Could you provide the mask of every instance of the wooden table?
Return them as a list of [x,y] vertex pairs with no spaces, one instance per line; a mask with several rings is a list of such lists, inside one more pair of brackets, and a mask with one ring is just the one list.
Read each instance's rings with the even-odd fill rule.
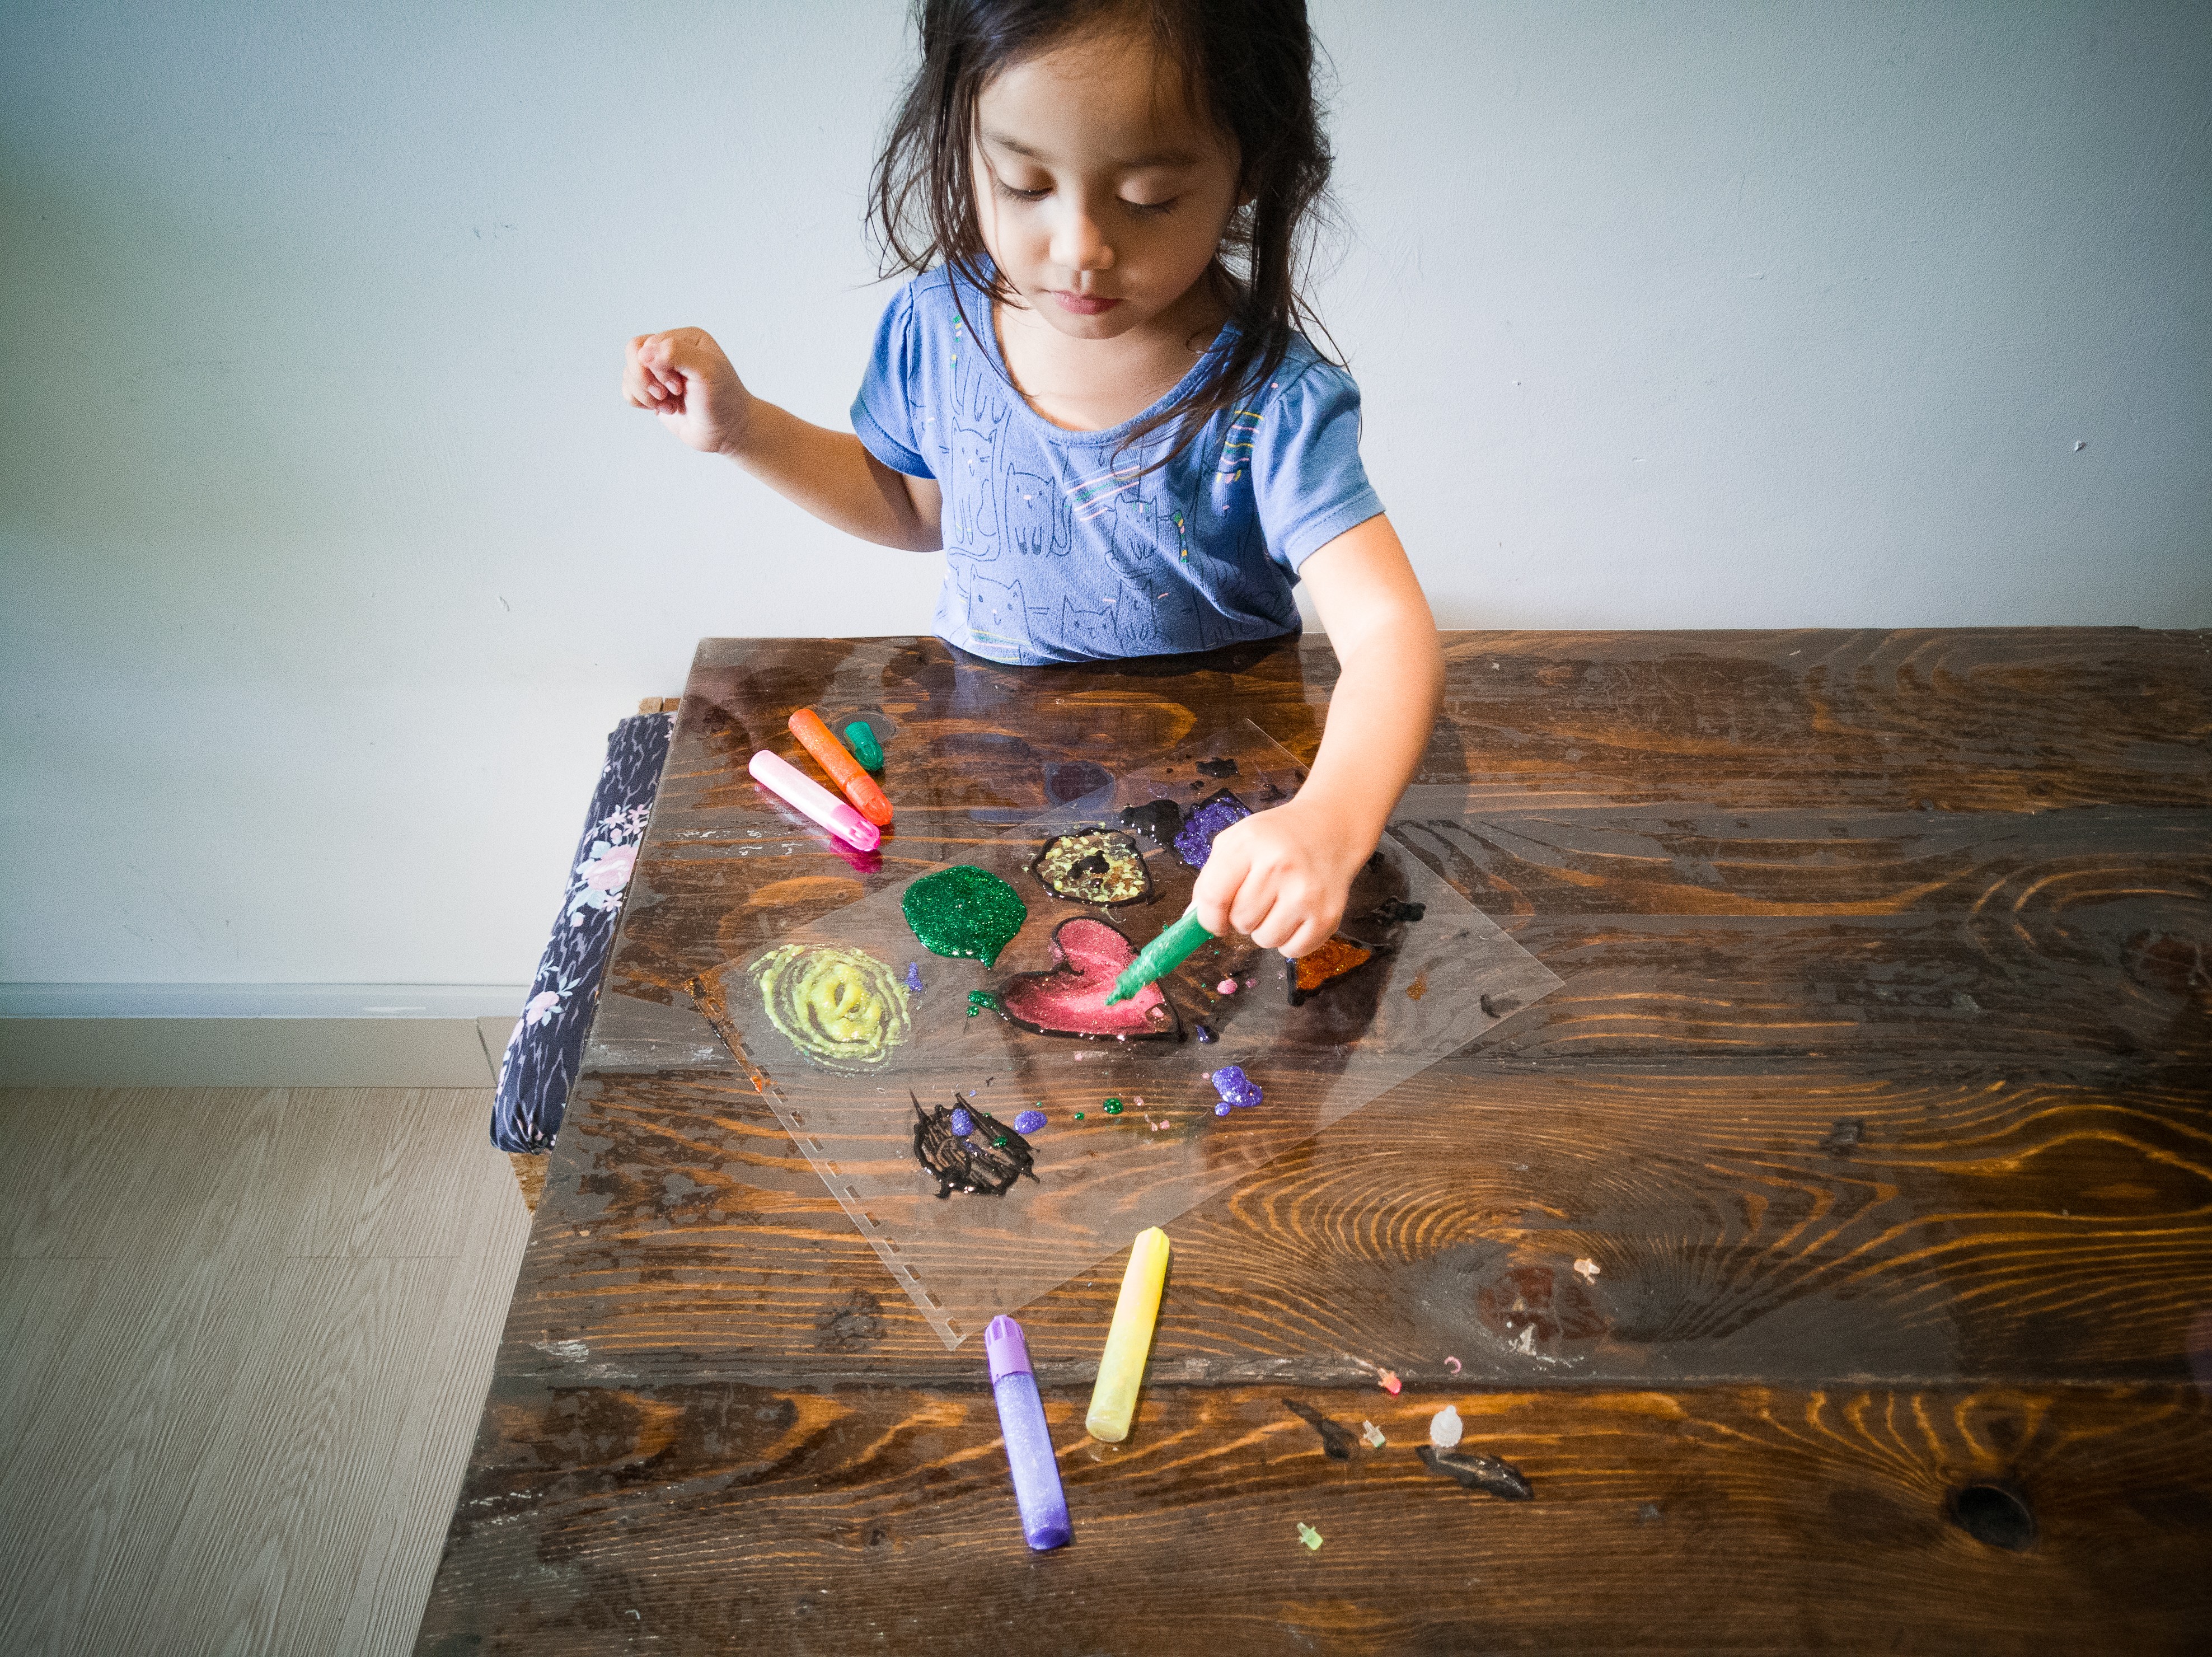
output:
[[[1072,1548],[1034,1556],[1021,1544],[980,1351],[946,1352],[674,987],[696,973],[1044,810],[1064,767],[1140,765],[1229,716],[1247,716],[1303,757],[1317,745],[1335,668],[1323,642],[1090,670],[1002,670],[926,640],[707,641],[697,655],[586,1066],[558,1145],[418,1647],[422,1653],[778,1652],[2204,1651],[2212,1626],[2212,634],[2012,629],[1979,633],[1450,634],[1449,693],[1419,780],[1462,805],[1444,833],[1458,886],[1565,981],[1552,996],[1175,1225],[1176,1264],[1136,1430],[1119,1450],[1092,1445],[1080,1427],[1118,1261],[1025,1309],[1077,1530]],[[860,872],[759,797],[742,767],[797,705],[890,715],[898,833],[879,872]],[[1443,1403],[1534,1485],[1526,1503],[1461,1489],[1415,1456]],[[1334,1457],[1290,1400],[1388,1445]]]

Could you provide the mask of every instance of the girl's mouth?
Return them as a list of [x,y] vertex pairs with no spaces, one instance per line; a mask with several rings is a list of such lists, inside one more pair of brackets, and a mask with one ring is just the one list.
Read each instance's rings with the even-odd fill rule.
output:
[[1121,299],[1083,295],[1063,290],[1048,290],[1054,300],[1066,310],[1073,314],[1089,316],[1103,314],[1121,302]]

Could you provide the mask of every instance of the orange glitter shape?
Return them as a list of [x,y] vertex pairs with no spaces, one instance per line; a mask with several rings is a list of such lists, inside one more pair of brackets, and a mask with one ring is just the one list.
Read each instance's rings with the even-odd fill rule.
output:
[[1301,994],[1310,992],[1363,965],[1372,957],[1373,951],[1353,943],[1339,935],[1333,936],[1295,963],[1296,988]]

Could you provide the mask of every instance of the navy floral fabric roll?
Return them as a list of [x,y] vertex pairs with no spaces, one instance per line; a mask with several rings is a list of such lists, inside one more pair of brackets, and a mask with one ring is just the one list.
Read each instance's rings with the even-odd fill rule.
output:
[[663,712],[626,718],[610,734],[605,762],[553,932],[541,959],[522,1017],[507,1047],[497,1082],[491,1123],[491,1141],[505,1152],[537,1153],[550,1148],[560,1125],[592,1020],[636,853],[646,831],[670,744],[674,717]]

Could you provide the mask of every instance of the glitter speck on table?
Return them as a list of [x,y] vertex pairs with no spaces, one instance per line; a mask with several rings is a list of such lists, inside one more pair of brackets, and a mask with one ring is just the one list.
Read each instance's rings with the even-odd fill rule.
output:
[[918,995],[923,991],[923,984],[920,974],[918,960],[908,964],[905,975],[905,985],[911,993]]
[[1239,987],[1235,978],[1224,978],[1216,984],[1216,993],[1225,996],[1235,994]]
[[1014,1125],[1017,1131],[1025,1135],[1034,1133],[1046,1126],[1047,1118],[1041,1110],[1031,1109],[1024,1111],[1017,1116]]
[[1111,1115],[1120,1115],[1124,1108],[1123,1102],[1120,1098],[1109,1096],[1103,1100],[1102,1107],[1106,1113]]

